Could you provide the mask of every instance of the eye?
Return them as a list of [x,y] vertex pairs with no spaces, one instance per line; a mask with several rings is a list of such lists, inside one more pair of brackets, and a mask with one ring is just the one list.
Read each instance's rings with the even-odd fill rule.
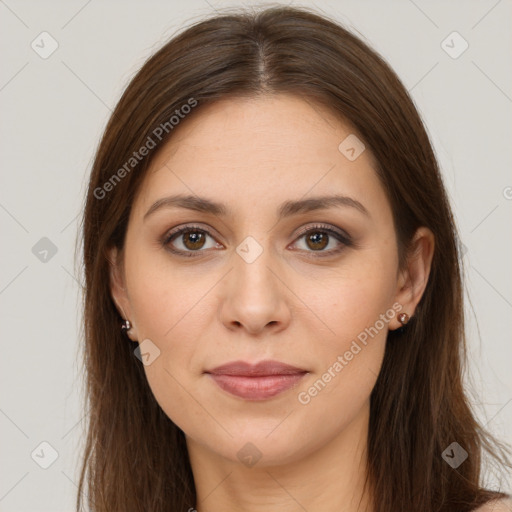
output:
[[[222,244],[216,242],[211,233],[207,229],[196,226],[186,226],[182,228],[173,230],[162,238],[162,245],[175,254],[180,256],[191,257],[198,255],[197,253],[203,252],[207,249],[217,248],[218,249],[223,248]],[[353,244],[349,236],[340,231],[336,230],[328,225],[315,225],[309,227],[300,233],[294,244],[303,239],[303,247],[298,249],[306,252],[315,253],[319,253],[314,255],[319,257],[332,255],[339,252],[348,246],[352,246]],[[324,250],[328,247],[334,245],[328,250]],[[212,239],[208,244],[208,238]]]
[[222,245],[214,241],[213,243],[207,244],[207,238],[213,238],[210,232],[206,229],[195,226],[188,226],[177,230],[175,230],[165,236],[162,242],[164,246],[168,247],[171,252],[186,256],[194,256],[193,252],[201,252],[202,249],[219,248],[223,247]]
[[[299,235],[298,241],[303,239],[303,251],[321,253],[317,256],[327,256],[335,254],[341,251],[346,246],[351,246],[352,242],[348,236],[326,225],[317,225],[309,227]],[[328,250],[323,250],[330,245],[335,247]]]

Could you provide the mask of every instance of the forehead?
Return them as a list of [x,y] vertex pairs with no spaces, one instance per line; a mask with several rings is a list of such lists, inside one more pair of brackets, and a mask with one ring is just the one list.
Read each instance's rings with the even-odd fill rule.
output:
[[280,95],[249,98],[230,98],[197,108],[194,114],[177,126],[165,146],[160,148],[147,173],[138,197],[137,206],[144,207],[168,193],[176,192],[200,195],[222,200],[224,196],[247,204],[253,202],[261,206],[307,195],[338,193],[357,197],[362,202],[378,205],[384,198],[384,193],[373,168],[373,157],[368,147],[355,159],[349,159],[343,151],[343,141],[357,141],[353,127],[319,104],[295,95]]

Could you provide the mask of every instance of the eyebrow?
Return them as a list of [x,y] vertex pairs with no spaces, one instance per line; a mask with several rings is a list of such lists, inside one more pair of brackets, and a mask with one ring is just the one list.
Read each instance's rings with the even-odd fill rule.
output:
[[[278,210],[278,220],[294,215],[324,209],[335,207],[350,207],[355,209],[371,219],[371,217],[367,209],[357,200],[347,196],[339,195],[332,195],[328,196],[322,196],[305,199],[284,201]],[[146,220],[151,214],[163,208],[171,208],[176,207],[204,213],[209,213],[218,216],[229,216],[233,214],[224,204],[202,197],[191,195],[183,195],[179,194],[162,198],[156,201],[148,210],[144,216],[143,220]]]

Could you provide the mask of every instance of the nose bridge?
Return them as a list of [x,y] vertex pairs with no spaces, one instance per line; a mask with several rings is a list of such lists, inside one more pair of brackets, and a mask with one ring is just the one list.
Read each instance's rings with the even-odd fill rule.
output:
[[254,236],[248,235],[236,248],[236,254],[233,255],[235,268],[233,278],[235,282],[235,286],[240,286],[243,291],[253,292],[260,294],[268,295],[267,300],[278,292],[274,282],[276,278],[274,274],[270,269],[276,267],[276,263],[273,259],[268,236],[263,240],[264,235],[261,235],[258,241]]
[[278,324],[282,327],[289,322],[289,309],[286,304],[285,289],[279,279],[278,261],[273,256],[268,236],[261,235],[258,241],[255,236],[247,236],[236,248],[232,258],[233,269],[228,276],[228,282],[221,306],[221,317],[224,324],[230,328],[234,325],[241,325],[252,333],[258,332],[269,324],[274,325]]

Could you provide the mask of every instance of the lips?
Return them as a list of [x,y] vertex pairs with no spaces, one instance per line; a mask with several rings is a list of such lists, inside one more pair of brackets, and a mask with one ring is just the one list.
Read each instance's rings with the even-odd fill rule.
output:
[[236,361],[222,365],[206,372],[220,388],[231,394],[247,400],[263,400],[271,398],[295,386],[308,372],[306,370],[276,361],[265,360],[254,365],[243,361]]

